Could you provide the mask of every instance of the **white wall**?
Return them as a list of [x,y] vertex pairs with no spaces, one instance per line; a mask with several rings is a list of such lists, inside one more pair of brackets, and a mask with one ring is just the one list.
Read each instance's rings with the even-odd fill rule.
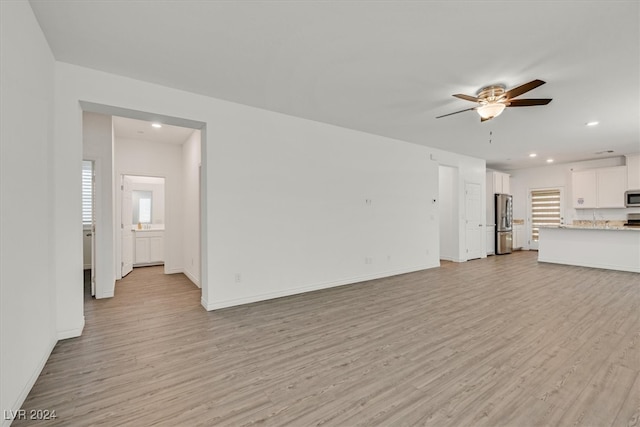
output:
[[[53,202],[55,195],[52,183],[51,155],[54,150],[52,143],[53,122],[52,118],[54,59],[27,1],[8,2],[3,0],[0,4],[0,113],[1,121],[0,136],[0,316],[0,409],[8,413],[19,409],[38,376],[57,340],[56,325],[56,304],[53,255]],[[71,279],[80,300],[82,296],[82,240],[78,239],[76,252],[75,273]],[[81,216],[78,210],[74,223],[77,236],[81,235]],[[81,192],[79,178],[66,192]],[[10,424],[3,416],[2,425]],[[81,310],[77,322],[81,322]]]
[[[459,186],[470,178],[484,186],[484,161],[236,104],[62,63],[57,63],[56,143],[64,145],[70,159],[79,151],[77,133],[79,122],[76,112],[78,101],[114,106],[171,117],[183,117],[206,124],[207,140],[203,153],[206,226],[204,241],[206,261],[202,265],[203,303],[208,309],[438,265],[439,252],[437,210],[437,163],[430,160],[430,155],[440,156],[438,163],[460,167]],[[77,197],[70,195],[55,201],[69,209],[80,204]],[[61,169],[56,171],[56,186],[63,186],[72,176]],[[62,218],[56,225],[62,231],[72,225]],[[69,268],[76,262],[68,258],[62,262]],[[372,258],[372,264],[365,264],[365,258]],[[371,205],[364,204],[366,199],[374,200]]]
[[457,246],[460,231],[458,225],[458,182],[457,178],[458,172],[456,168],[445,166],[439,166],[439,193],[440,199],[439,203],[440,227],[440,259],[454,261],[458,261],[459,252]]
[[200,261],[200,175],[201,153],[201,132],[196,129],[182,146],[183,194],[183,258],[184,274],[195,284],[201,288]]
[[573,221],[582,219],[591,220],[595,211],[596,219],[613,220],[626,220],[627,214],[633,212],[640,213],[640,208],[614,209],[574,209],[571,202],[572,198],[572,171],[613,166],[621,166],[625,164],[625,157],[615,157],[605,159],[550,165],[534,168],[510,171],[511,177],[511,187],[514,203],[514,218],[524,218],[528,237],[530,235],[529,210],[529,204],[528,195],[531,189],[542,188],[562,188],[564,203],[563,211],[565,224],[569,224]]
[[96,195],[94,216],[96,228],[94,236],[96,249],[95,268],[96,292],[95,297],[99,299],[113,297],[115,289],[116,270],[114,248],[116,232],[120,227],[116,227],[115,198],[113,175],[113,132],[111,116],[87,112],[83,112],[82,124],[83,146],[83,158],[87,160],[94,160]]
[[[162,143],[139,140],[116,138],[114,161],[116,178],[119,183],[121,175],[131,175],[161,177],[165,178],[164,191],[165,257],[164,269],[166,274],[183,272],[183,256],[182,252],[183,234],[183,208],[182,197],[183,191],[182,148],[181,144]],[[116,203],[116,211],[120,213],[121,201],[117,196]],[[118,238],[117,245],[121,244]]]
[[210,143],[218,153],[207,157],[209,173],[216,176],[208,182],[208,198],[217,202],[209,213],[208,222],[213,231],[210,237],[210,288],[215,296],[207,308],[217,308],[437,266],[439,262],[437,207],[431,200],[438,198],[437,164],[429,159],[427,151],[422,147],[345,129],[249,108],[243,115],[225,122],[234,126],[216,124],[216,130],[224,131],[212,136],[208,125]]

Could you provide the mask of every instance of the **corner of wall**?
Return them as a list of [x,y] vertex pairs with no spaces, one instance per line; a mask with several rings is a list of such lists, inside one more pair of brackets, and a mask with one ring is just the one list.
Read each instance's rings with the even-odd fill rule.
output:
[[85,325],[85,318],[83,314],[81,324],[79,327],[72,329],[62,331],[58,331],[57,336],[57,340],[61,340],[78,337],[81,336]]

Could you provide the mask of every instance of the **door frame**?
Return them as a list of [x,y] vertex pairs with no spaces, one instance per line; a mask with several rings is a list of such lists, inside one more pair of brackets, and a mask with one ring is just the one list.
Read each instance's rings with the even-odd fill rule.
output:
[[[166,183],[167,179],[166,176],[150,175],[143,175],[136,173],[120,172],[120,180],[121,184],[119,184],[116,193],[118,196],[119,204],[115,206],[118,213],[118,219],[121,226],[124,224],[123,219],[123,209],[124,181],[125,177],[138,177],[159,178],[163,180],[164,186],[163,193],[164,191],[163,197],[165,201],[165,211],[163,212],[165,232],[167,230],[166,211],[166,205],[167,201],[166,196],[167,193],[166,188]],[[123,250],[123,241],[122,237],[123,227],[121,229],[119,245],[120,249],[116,256],[116,266],[121,266],[120,270],[120,274],[115,277],[119,280],[127,275],[122,275],[122,270],[123,262],[122,258]],[[133,243],[133,252],[132,256],[135,260],[135,243]],[[135,261],[131,266],[135,268]],[[162,258],[166,258],[166,253]],[[135,237],[133,237],[134,241]]]
[[[199,233],[201,237],[200,242],[200,275],[201,303],[206,309],[208,298],[208,248],[206,236],[207,231],[206,220],[208,214],[207,193],[207,153],[206,148],[207,142],[207,124],[204,122],[160,114],[146,112],[80,100],[79,102],[82,112],[101,114],[107,116],[117,116],[147,121],[161,121],[165,124],[184,127],[200,131],[200,141],[199,145],[200,153],[200,210]],[[114,272],[114,281],[120,278],[120,270],[117,263],[121,262],[121,245],[119,237],[120,233],[115,232],[112,237],[112,262],[107,268]],[[99,182],[102,180],[100,173],[103,166],[100,159],[85,157],[89,160],[94,160],[96,179],[96,204],[101,205],[108,200]],[[114,196],[115,201],[111,201],[111,212],[105,212],[114,228],[118,229],[119,216],[116,211],[118,198]],[[113,168],[115,161],[113,157],[109,166],[111,171],[111,186],[115,185],[115,172]],[[100,264],[100,259],[105,256],[97,245],[96,252],[96,264]]]

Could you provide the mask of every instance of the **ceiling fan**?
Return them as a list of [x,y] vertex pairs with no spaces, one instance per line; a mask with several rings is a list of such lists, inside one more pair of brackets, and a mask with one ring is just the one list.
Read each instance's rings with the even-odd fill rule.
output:
[[477,103],[478,105],[474,107],[436,117],[440,118],[467,111],[476,110],[480,116],[482,122],[492,119],[500,115],[506,107],[523,107],[541,105],[547,105],[553,99],[513,99],[545,83],[544,81],[536,79],[530,82],[506,91],[504,85],[494,85],[485,87],[479,90],[476,97],[462,94],[455,94],[452,96]]

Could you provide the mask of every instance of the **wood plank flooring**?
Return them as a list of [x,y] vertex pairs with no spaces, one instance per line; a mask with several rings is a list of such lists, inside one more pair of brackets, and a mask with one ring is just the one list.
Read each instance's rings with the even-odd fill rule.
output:
[[[161,267],[138,268],[117,284],[115,299],[85,301],[86,328],[82,337],[59,342],[22,408],[55,410],[58,418],[38,425],[90,426],[114,425],[209,426],[281,425],[300,426],[636,426],[640,425],[640,274],[538,263],[536,252],[518,252],[464,263],[444,263],[440,268],[210,312],[200,307],[200,291],[182,275],[163,276]],[[37,424],[16,420],[14,426]]]

